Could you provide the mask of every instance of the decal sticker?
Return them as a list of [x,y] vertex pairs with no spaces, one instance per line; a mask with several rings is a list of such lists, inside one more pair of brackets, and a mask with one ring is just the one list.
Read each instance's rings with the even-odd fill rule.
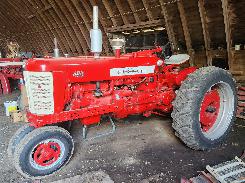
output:
[[146,74],[150,74],[154,73],[155,67],[155,65],[151,66],[144,66],[132,67],[118,68],[114,68],[110,69],[110,76],[128,76],[133,75]]
[[83,77],[84,76],[84,72],[82,71],[76,71],[73,73],[73,77]]

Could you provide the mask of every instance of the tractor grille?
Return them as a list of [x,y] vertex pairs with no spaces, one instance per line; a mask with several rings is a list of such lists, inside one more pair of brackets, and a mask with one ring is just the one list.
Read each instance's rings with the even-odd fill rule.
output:
[[36,114],[42,115],[43,114],[53,114],[54,112],[54,108],[53,87],[53,76],[51,72],[34,72],[24,71],[24,76],[27,93],[29,104],[29,109],[31,113]]

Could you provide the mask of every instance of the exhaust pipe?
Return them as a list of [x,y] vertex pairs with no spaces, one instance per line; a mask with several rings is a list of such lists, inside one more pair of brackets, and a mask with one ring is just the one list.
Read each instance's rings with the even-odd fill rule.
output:
[[59,53],[58,45],[57,40],[57,38],[54,38],[54,44],[55,48],[54,49],[54,53],[53,53],[55,58],[58,58],[60,54]]
[[99,30],[98,19],[98,6],[93,6],[93,29],[90,30],[91,44],[91,51],[94,55],[94,58],[98,59],[100,56],[101,51],[102,53],[102,33],[100,29]]

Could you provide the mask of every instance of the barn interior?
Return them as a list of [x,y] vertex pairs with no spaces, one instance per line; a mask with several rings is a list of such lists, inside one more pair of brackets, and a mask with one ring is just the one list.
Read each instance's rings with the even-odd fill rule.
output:
[[[11,137],[19,127],[27,122],[13,122],[12,118],[6,117],[4,102],[17,100],[20,93],[19,84],[23,84],[22,65],[15,63],[34,58],[49,58],[53,56],[55,49],[59,49],[59,56],[67,58],[93,55],[91,48],[90,30],[93,29],[93,7],[98,6],[98,14],[99,28],[102,33],[102,46],[101,57],[108,56],[114,56],[115,52],[113,45],[113,40],[122,40],[124,44],[120,51],[122,55],[144,50],[150,50],[159,47],[166,48],[165,53],[170,55],[181,54],[187,54],[191,57],[184,67],[194,67],[199,68],[213,66],[224,69],[231,73],[236,82],[238,100],[237,105],[236,119],[227,141],[222,146],[210,151],[195,151],[188,148],[175,137],[175,132],[171,127],[172,119],[170,115],[160,116],[154,115],[150,118],[143,118],[139,116],[130,116],[117,125],[118,130],[110,136],[83,143],[82,132],[77,121],[72,126],[72,131],[75,144],[74,156],[68,164],[60,171],[50,177],[37,179],[41,182],[74,182],[78,181],[89,182],[194,182],[201,181],[197,179],[188,180],[192,177],[199,176],[200,172],[205,170],[207,165],[213,166],[240,156],[245,148],[245,123],[245,13],[245,1],[240,0],[122,0],[7,0],[1,1],[0,12],[0,128],[1,149],[0,156],[0,182],[31,182],[38,181],[26,177],[18,173],[11,163],[16,160],[7,158],[8,143]],[[245,181],[245,162],[239,169],[240,182]],[[207,182],[216,182],[208,176],[202,174],[200,179],[209,177]],[[91,134],[96,134],[96,130],[91,129]],[[7,66],[11,67],[10,71],[5,70]],[[102,129],[106,130],[106,126],[102,125]]]

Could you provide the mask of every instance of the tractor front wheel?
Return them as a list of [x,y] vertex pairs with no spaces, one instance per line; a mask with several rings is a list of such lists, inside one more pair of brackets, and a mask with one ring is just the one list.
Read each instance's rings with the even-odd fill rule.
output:
[[187,79],[182,84],[180,88],[177,92],[176,100],[173,103],[173,111],[171,115],[173,119],[173,123],[172,125],[176,132],[176,135],[189,147],[196,150],[206,150],[211,149],[223,143],[227,137],[230,131],[235,118],[237,102],[236,86],[231,74],[224,70],[216,67],[204,67],[189,75]]
[[49,175],[55,172],[61,168],[61,167],[67,163],[72,155],[74,146],[72,138],[68,132],[64,129],[59,127],[51,126],[44,127],[38,128],[32,131],[25,136],[16,147],[14,155],[14,161],[17,171],[26,177],[41,177]]
[[29,133],[35,129],[34,127],[29,125],[30,124],[26,124],[24,125],[16,131],[14,135],[12,137],[9,142],[7,151],[8,157],[11,160],[13,157],[15,150],[16,147],[25,136]]

